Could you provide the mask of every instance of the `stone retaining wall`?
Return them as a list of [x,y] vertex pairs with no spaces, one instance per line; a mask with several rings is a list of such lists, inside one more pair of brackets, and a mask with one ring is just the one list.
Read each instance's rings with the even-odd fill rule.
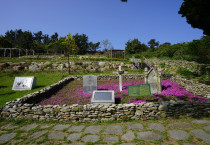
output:
[[[66,78],[65,79],[57,83],[36,92],[17,99],[8,103],[0,109],[0,117],[6,118],[23,119],[47,120],[70,121],[92,121],[103,120],[101,121],[110,120],[117,120],[131,118],[129,119],[137,120],[142,118],[145,119],[151,119],[163,117],[178,117],[184,115],[195,117],[210,117],[210,101],[202,102],[190,102],[180,101],[176,102],[172,100],[170,101],[158,103],[159,102],[155,102],[136,104],[122,104],[100,105],[95,105],[91,104],[83,105],[77,105],[77,104],[69,106],[65,105],[60,106],[58,105],[37,105],[36,103],[43,99],[45,99],[71,81],[75,79],[81,79],[83,76],[78,76],[74,77]],[[142,75],[127,75],[127,78],[131,79],[134,78],[142,78]],[[98,76],[98,79],[107,79],[108,76],[103,76]],[[172,76],[168,75],[163,76],[172,78]],[[115,76],[109,76],[110,78],[117,77]],[[180,81],[182,79],[176,79]]]

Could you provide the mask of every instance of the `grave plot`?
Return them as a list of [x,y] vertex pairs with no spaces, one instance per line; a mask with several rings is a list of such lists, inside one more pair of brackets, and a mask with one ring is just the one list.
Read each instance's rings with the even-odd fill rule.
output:
[[[97,90],[114,90],[115,96],[115,103],[117,104],[122,103],[120,104],[127,103],[132,103],[153,102],[158,102],[174,100],[176,101],[178,100],[191,101],[189,102],[198,101],[205,101],[208,99],[204,97],[197,96],[188,91],[183,87],[176,83],[169,80],[163,80],[161,81],[162,91],[160,94],[156,94],[140,96],[129,96],[128,87],[134,85],[140,85],[144,84],[144,80],[129,80],[123,81],[122,87],[122,91],[120,91],[119,86],[119,81],[117,80],[98,80],[97,83]],[[38,104],[43,105],[61,105],[65,104],[67,105],[78,104],[82,105],[86,104],[90,104],[91,102],[92,93],[84,93],[83,90],[83,81],[75,80],[73,81],[72,81],[56,93],[38,103]]]

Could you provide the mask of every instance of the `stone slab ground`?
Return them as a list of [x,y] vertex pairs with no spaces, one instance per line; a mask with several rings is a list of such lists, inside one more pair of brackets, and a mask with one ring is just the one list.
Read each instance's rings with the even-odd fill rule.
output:
[[85,123],[57,122],[41,122],[21,120],[15,121],[13,120],[11,121],[0,119],[0,145],[15,145],[30,144],[55,145],[59,144],[72,145],[93,145],[91,144],[100,145],[104,144],[112,145],[110,144],[119,145],[128,145],[151,144],[158,144],[165,145],[169,144],[194,145],[201,145],[210,144],[210,133],[209,129],[210,125],[210,118],[199,119],[185,118],[180,119],[171,119],[149,120],[145,121],[141,120],[137,121],[121,121]]

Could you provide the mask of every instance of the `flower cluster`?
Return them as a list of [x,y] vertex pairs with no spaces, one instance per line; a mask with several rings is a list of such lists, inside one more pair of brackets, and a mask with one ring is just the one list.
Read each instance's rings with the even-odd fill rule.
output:
[[[128,96],[128,86],[131,85],[137,85],[144,84],[144,82],[143,81],[131,80],[123,81],[123,89],[120,93],[119,86],[119,81],[117,80],[110,80],[108,81],[98,81],[98,90],[114,90],[115,94],[115,98],[117,103],[141,103],[153,101],[157,101],[176,100],[183,100],[192,102],[193,101],[204,101],[208,100],[204,97],[200,97],[195,95],[188,91],[183,87],[174,82],[173,82],[169,80],[162,80],[161,85],[162,83],[162,90],[161,94],[155,94],[148,96],[144,96],[134,97]],[[55,105],[60,105],[65,104],[69,105],[74,104],[86,104],[90,103],[91,98],[92,94],[86,93],[83,92],[83,86],[82,81],[73,81],[66,86],[58,92],[57,93],[42,101],[38,104],[44,105],[48,104]]]

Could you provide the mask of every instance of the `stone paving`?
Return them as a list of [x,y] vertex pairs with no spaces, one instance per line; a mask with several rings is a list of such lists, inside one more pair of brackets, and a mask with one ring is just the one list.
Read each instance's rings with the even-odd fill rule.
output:
[[121,145],[128,145],[151,144],[156,144],[167,145],[171,144],[196,145],[210,144],[210,123],[209,119],[205,120],[198,120],[194,119],[187,122],[185,121],[175,121],[171,120],[170,122],[165,121],[147,121],[123,122],[119,123],[115,122],[111,123],[100,123],[96,124],[86,123],[78,123],[80,124],[68,123],[63,124],[61,123],[45,123],[40,122],[32,123],[16,124],[12,122],[6,123],[0,121],[0,144],[9,144],[14,145],[31,144],[36,144],[49,145],[53,144],[76,145],[90,145],[94,144],[99,145],[105,144],[112,145],[110,144]]

